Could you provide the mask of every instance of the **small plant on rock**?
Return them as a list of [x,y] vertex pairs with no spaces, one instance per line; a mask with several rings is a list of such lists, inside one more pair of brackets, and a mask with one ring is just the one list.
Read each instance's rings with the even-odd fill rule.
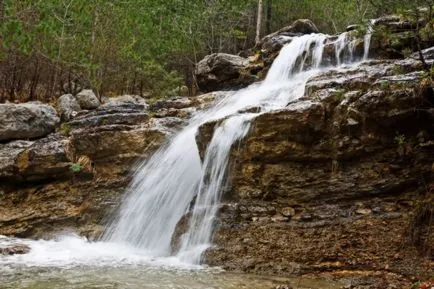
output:
[[405,136],[406,135],[400,134],[398,134],[394,139],[398,146],[398,147],[397,151],[400,156],[405,156],[409,154],[412,150],[412,149]]
[[73,173],[75,174],[79,173],[82,169],[81,165],[78,163],[72,163],[70,168]]

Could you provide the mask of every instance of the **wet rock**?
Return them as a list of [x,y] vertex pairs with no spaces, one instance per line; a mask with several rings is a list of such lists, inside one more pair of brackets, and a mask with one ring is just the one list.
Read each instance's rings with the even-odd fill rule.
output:
[[31,249],[30,248],[28,245],[22,244],[14,244],[16,245],[12,245],[5,247],[0,247],[0,255],[8,255],[25,254],[29,253]]
[[15,139],[31,139],[45,136],[54,131],[60,120],[59,119],[54,108],[50,106],[36,102],[28,102],[30,103],[16,104],[0,104],[0,141],[3,141]]
[[85,89],[87,90],[83,90],[76,95],[76,98],[79,104],[82,109],[94,109],[100,106],[100,102],[93,91],[89,89]]
[[303,34],[318,33],[318,30],[315,25],[311,20],[307,19],[299,19],[292,24],[281,29],[262,38],[258,44],[257,43],[257,48],[260,48],[261,52],[261,59],[264,63],[264,70],[262,73],[263,77],[273,61],[277,56],[281,48],[292,41],[293,37],[302,35]]
[[248,60],[239,56],[222,53],[216,53],[207,56],[198,63],[195,72],[200,90],[204,92],[245,87],[255,81],[256,77],[246,72],[249,64]]
[[[0,187],[1,196],[0,202],[2,209],[0,213],[0,235],[13,236],[23,238],[54,238],[60,234],[67,232],[83,233],[90,237],[98,237],[97,233],[101,231],[101,217],[114,212],[120,201],[124,190],[128,183],[128,178],[115,177],[112,173],[110,180],[100,176],[95,180],[64,180],[58,179],[54,182],[40,182],[35,185],[28,183],[24,186]],[[116,170],[117,165],[114,161],[110,166],[112,170]]]
[[200,109],[204,109],[208,108],[211,104],[219,101],[228,96],[233,94],[235,92],[233,91],[215,91],[209,93],[203,94],[196,97],[195,101],[197,104],[197,108]]
[[71,94],[66,94],[61,96],[60,96],[58,100],[57,101],[57,105],[61,119],[64,121],[68,121],[75,117],[80,110],[81,112],[81,109],[79,104],[75,97]]

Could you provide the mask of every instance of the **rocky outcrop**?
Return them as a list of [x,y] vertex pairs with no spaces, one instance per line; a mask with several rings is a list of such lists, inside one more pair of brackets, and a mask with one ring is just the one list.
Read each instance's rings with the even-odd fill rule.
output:
[[0,142],[15,139],[31,139],[45,136],[54,131],[59,122],[60,121],[54,108],[48,105],[36,102],[30,102],[32,103],[16,104],[0,104]]
[[[403,276],[419,275],[425,278],[433,274],[432,258],[434,234],[429,221],[434,214],[433,166],[434,130],[434,100],[432,84],[414,56],[400,61],[371,61],[360,66],[321,74],[308,82],[304,97],[281,110],[261,114],[254,119],[249,133],[231,154],[231,187],[224,195],[214,240],[215,246],[208,251],[205,259],[208,264],[222,266],[231,270],[285,274],[299,274],[315,272],[389,272]],[[198,138],[199,149],[203,151],[211,139],[214,123],[202,125]],[[431,64],[430,49],[423,52]]]
[[147,157],[159,147],[173,130],[171,127],[163,125],[155,119],[150,117],[147,113],[142,110],[136,110],[120,108],[104,108],[102,107],[81,117],[77,117],[72,121],[67,124],[70,126],[69,136],[74,155],[77,156],[86,155],[92,160],[99,175],[125,174],[129,171],[134,161],[141,157]]
[[229,89],[241,88],[246,86],[257,80],[254,74],[249,73],[249,60],[239,56],[222,53],[216,53],[207,56],[197,64],[197,67],[195,72],[198,84],[201,91],[206,92]]
[[434,36],[432,33],[432,22],[426,22],[429,12],[422,9],[420,12],[420,19],[416,20],[393,15],[374,19],[372,23],[373,29],[370,53],[369,52],[370,57],[400,59],[408,56],[408,54],[416,51],[420,48],[422,49],[430,47],[434,45]]
[[21,126],[29,128],[44,122],[47,117],[52,115],[56,120],[44,134],[26,135],[26,139],[8,139],[0,143],[0,221],[0,235],[11,235],[21,237],[48,238],[62,232],[71,231],[93,238],[97,237],[101,231],[102,219],[118,206],[123,193],[129,182],[136,162],[147,158],[184,124],[187,118],[199,107],[207,106],[217,98],[225,95],[229,92],[217,92],[195,98],[179,97],[161,100],[149,105],[141,96],[126,95],[108,98],[103,98],[104,102],[96,108],[86,110],[77,105],[75,97],[71,95],[63,95],[59,100],[57,106],[64,122],[60,124],[53,108],[40,104],[7,105],[8,108],[27,107],[49,110],[50,114],[36,113],[30,117],[11,118],[9,114],[7,119],[11,127]]
[[[119,205],[121,196],[128,184],[134,163],[149,156],[165,142],[167,138],[184,123],[184,119],[171,116],[157,116],[166,112],[168,108],[156,108],[151,111],[143,98],[136,96],[122,96],[107,99],[102,105],[92,110],[80,110],[76,113],[68,113],[66,109],[61,111],[71,119],[59,125],[57,120],[57,132],[46,132],[47,136],[40,134],[38,139],[6,141],[0,144],[0,208],[0,235],[12,235],[22,237],[47,238],[57,233],[70,230],[92,238],[99,235],[102,222],[101,218]],[[194,106],[211,100],[198,100],[183,98],[165,100],[165,105],[176,115],[182,115],[188,109],[190,114],[195,110]],[[30,118],[21,119],[24,127],[40,123],[45,116],[41,114]],[[9,122],[16,126],[17,119],[9,118]],[[63,99],[72,100],[68,95]],[[55,117],[55,110],[49,107],[53,112]],[[51,130],[56,129],[54,124]]]

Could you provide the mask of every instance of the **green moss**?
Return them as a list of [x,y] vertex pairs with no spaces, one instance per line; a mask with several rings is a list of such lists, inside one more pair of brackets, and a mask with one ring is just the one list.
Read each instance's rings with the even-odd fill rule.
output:
[[384,90],[388,89],[389,87],[389,82],[385,80],[384,80],[380,82],[380,88]]
[[406,73],[405,69],[402,67],[404,66],[398,65],[395,64],[392,68],[392,73],[395,75],[403,74]]
[[69,135],[71,131],[71,125],[68,123],[62,123],[60,127],[60,133],[65,136],[69,136]]
[[343,101],[345,98],[345,90],[339,90],[335,92],[334,95],[334,99],[339,102]]

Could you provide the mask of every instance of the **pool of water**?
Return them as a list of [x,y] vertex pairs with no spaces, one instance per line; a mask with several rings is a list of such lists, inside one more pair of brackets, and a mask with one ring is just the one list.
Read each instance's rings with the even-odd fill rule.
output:
[[77,236],[65,236],[57,240],[41,241],[8,238],[0,236],[0,246],[8,246],[12,244],[25,244],[31,248],[30,252],[24,255],[0,256],[0,289],[7,289],[91,289],[95,288],[138,289],[163,288],[172,289],[235,289],[249,288],[266,289],[276,288],[276,286],[289,283],[295,288],[314,288],[335,289],[340,288],[339,284],[324,279],[306,278],[289,278],[230,273],[217,268],[185,264],[172,257],[157,258],[148,252],[136,250],[126,246],[101,242],[89,242],[85,239]]
[[215,270],[183,270],[141,266],[101,267],[91,267],[83,266],[70,268],[42,267],[12,267],[2,268],[0,288],[5,289],[25,288],[30,289],[87,289],[91,288],[142,289],[160,288],[179,289],[239,289],[246,288],[271,289],[279,285],[291,283],[294,288],[313,288],[336,289],[341,287],[336,284],[323,280],[303,278],[289,280],[285,278],[253,276],[253,275],[219,272]]

